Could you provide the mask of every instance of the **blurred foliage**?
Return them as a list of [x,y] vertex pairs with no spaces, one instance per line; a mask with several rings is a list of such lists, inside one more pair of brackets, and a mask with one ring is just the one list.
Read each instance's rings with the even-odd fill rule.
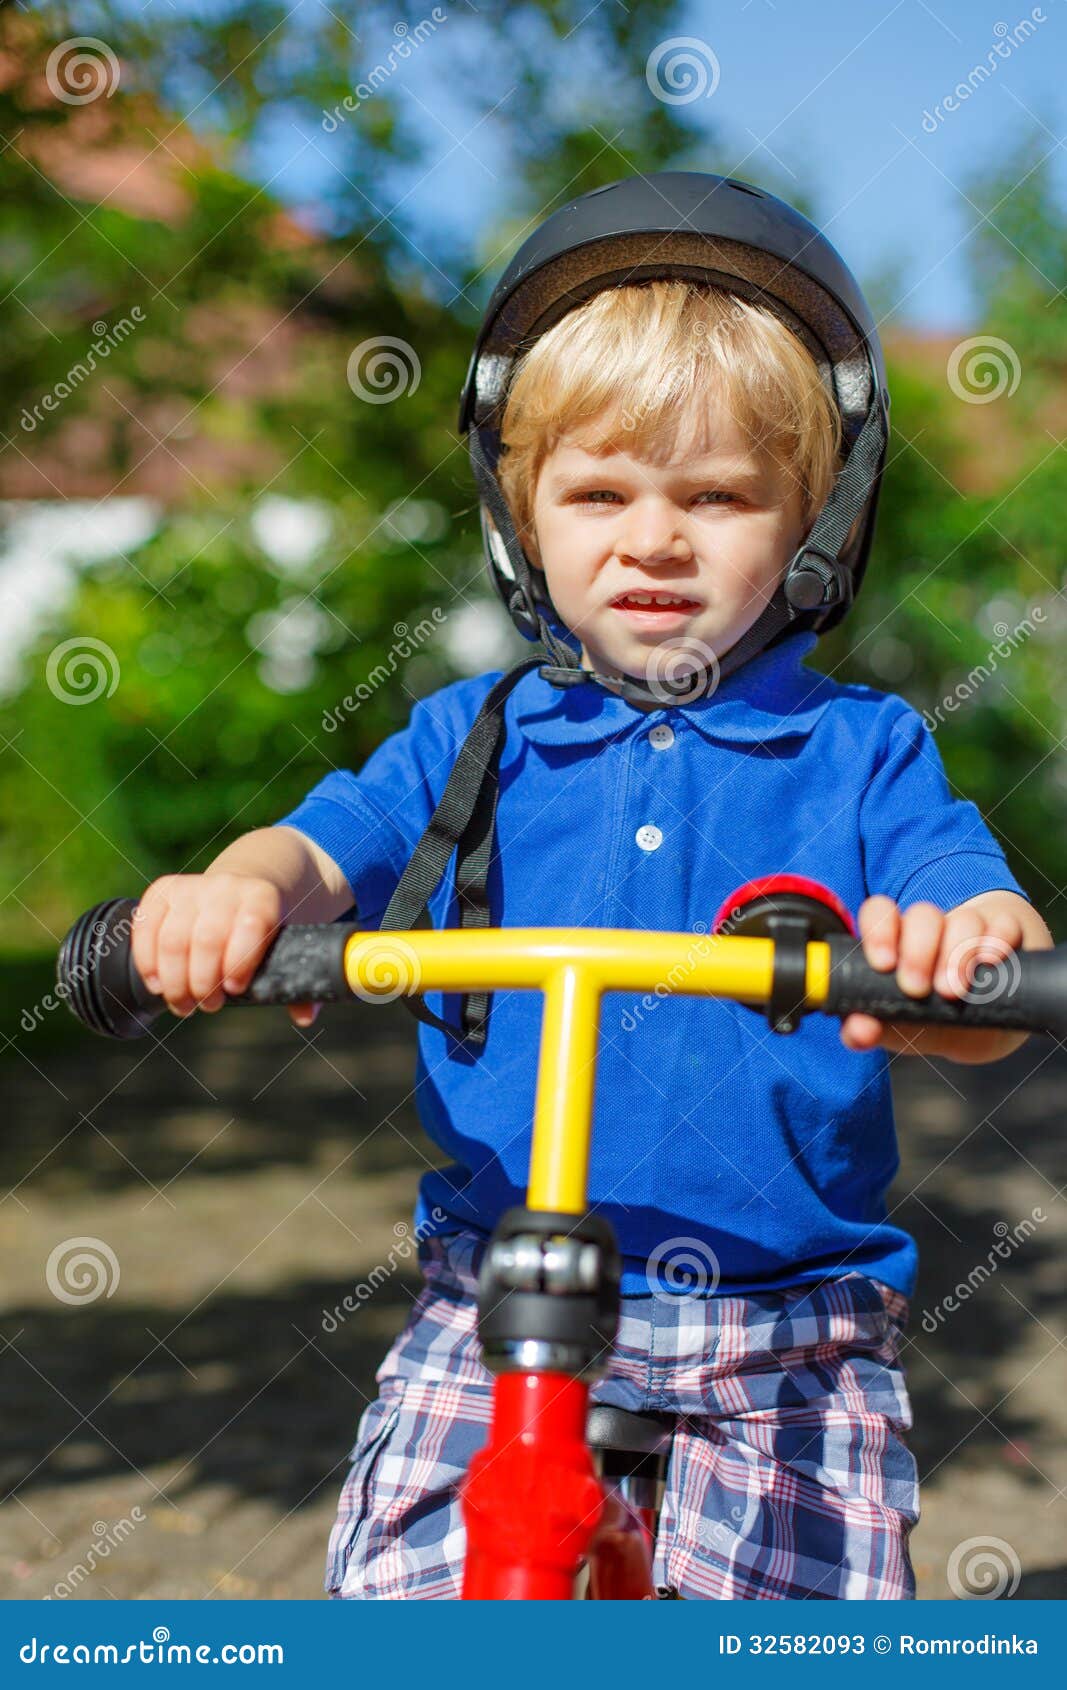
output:
[[[162,397],[173,404],[162,451],[192,438],[208,450],[148,541],[84,569],[24,654],[21,684],[0,705],[4,900],[0,939],[10,949],[47,948],[89,902],[139,890],[159,872],[203,868],[231,838],[282,815],[330,765],[355,766],[409,715],[412,700],[453,677],[445,642],[412,632],[483,598],[475,497],[454,415],[479,308],[520,233],[563,199],[639,168],[727,168],[691,110],[651,100],[643,83],[646,55],[676,22],[674,4],[595,8],[549,0],[455,16],[419,51],[447,54],[449,92],[492,128],[493,155],[513,192],[475,246],[414,220],[403,187],[425,179],[433,146],[398,73],[329,136],[320,123],[364,74],[369,46],[428,16],[427,6],[300,8],[243,1],[186,9],[98,3],[7,15],[0,122],[10,142],[0,159],[0,367],[15,420],[84,355],[95,320],[114,321],[140,303],[145,323],[29,437],[11,420],[2,452],[31,456],[79,415],[100,431],[115,492],[125,492],[136,422]],[[856,611],[819,649],[820,665],[931,709],[989,653],[1001,624],[1013,627],[1037,604],[1047,617],[938,729],[937,743],[957,789],[977,802],[1007,846],[1016,872],[1053,923],[1061,916],[1067,787],[1059,724],[1067,697],[1060,535],[1064,456],[1042,419],[1064,359],[1065,224],[1046,169],[1034,168],[977,239],[982,328],[1018,349],[1024,380],[998,407],[1022,430],[1029,463],[997,496],[962,495],[957,478],[968,446],[961,403],[943,382],[891,367],[894,432],[874,558]],[[47,165],[49,138],[80,135],[85,111],[49,97],[43,69],[52,45],[77,33],[116,43],[123,80],[107,103],[110,145],[180,158],[181,215],[72,197]],[[282,112],[328,162],[311,238],[289,239],[275,197],[255,177]],[[418,385],[392,404],[360,403],[345,378],[352,348],[385,333],[410,343],[422,367]],[[93,703],[68,703],[46,678],[58,644],[101,640],[115,659]],[[261,542],[285,508],[257,503],[263,493],[317,503],[323,535],[308,557],[281,565]],[[285,384],[229,377],[234,323],[248,323],[241,346],[279,335]],[[972,195],[992,209],[1025,171],[1029,141]],[[92,657],[64,683],[75,698],[95,677]],[[760,182],[818,214],[796,189],[760,171]],[[360,701],[334,732],[328,715],[359,688]]]
[[[875,548],[862,595],[847,622],[822,645],[819,665],[902,695],[927,716],[954,789],[976,802],[1008,854],[1014,872],[1059,938],[1067,938],[1067,773],[1063,726],[1067,705],[1067,580],[1061,526],[1067,483],[1063,377],[1067,354],[1067,220],[1056,190],[1046,137],[1026,131],[1014,146],[998,148],[995,165],[965,183],[969,201],[982,214],[969,248],[980,305],[975,362],[969,379],[965,360],[955,393],[951,381],[890,367],[893,430]],[[961,495],[975,441],[968,407],[991,391],[987,410],[996,417],[993,450],[1004,453],[1004,469],[987,477],[995,492]]]

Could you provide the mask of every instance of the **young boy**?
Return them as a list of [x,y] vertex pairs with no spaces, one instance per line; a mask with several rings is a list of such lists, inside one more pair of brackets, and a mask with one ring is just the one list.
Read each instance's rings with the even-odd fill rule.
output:
[[[966,992],[975,962],[1052,942],[973,805],[953,799],[923,722],[901,699],[825,678],[802,665],[820,630],[846,611],[865,567],[884,443],[884,394],[876,332],[853,280],[818,231],[778,200],[722,178],[668,174],[584,196],[531,236],[493,296],[464,399],[494,578],[521,630],[538,634],[549,655],[508,689],[499,673],[460,682],[424,699],[359,772],[330,772],[292,813],[230,845],[203,876],[167,876],[145,892],[133,937],[135,963],[176,1014],[215,1009],[246,985],[278,923],[356,918],[364,927],[397,926],[403,874],[446,790],[495,800],[495,845],[485,890],[492,923],[702,931],[739,883],[782,870],[824,881],[857,916],[866,957],[913,995]],[[603,1004],[589,1202],[613,1223],[624,1258],[622,1318],[609,1370],[593,1400],[678,1415],[655,1559],[659,1588],[689,1597],[904,1599],[915,1595],[907,1542],[919,1512],[907,1393],[897,1358],[916,1270],[914,1242],[890,1221],[884,1195],[898,1167],[885,1051],[919,1051],[966,1062],[995,1061],[1023,1041],[1014,1034],[888,1027],[868,1016],[810,1017],[786,1040],[742,1007],[671,994],[637,1005],[614,993]],[[447,997],[421,1028],[417,1086],[421,1119],[452,1164],[424,1177],[418,1198],[424,1290],[377,1375],[381,1395],[362,1414],[330,1544],[326,1587],[334,1596],[458,1597],[465,1549],[457,1486],[488,1431],[492,1384],[476,1342],[476,1274],[488,1232],[525,1189],[540,1012],[537,994],[512,992],[460,1020]],[[462,747],[495,719],[499,759],[479,755],[476,785],[464,784]],[[440,884],[427,903],[436,926],[462,917],[464,901]]]

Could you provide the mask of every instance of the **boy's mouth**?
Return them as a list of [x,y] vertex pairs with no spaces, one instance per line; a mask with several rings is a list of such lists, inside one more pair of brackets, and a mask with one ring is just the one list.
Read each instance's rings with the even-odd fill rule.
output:
[[684,595],[665,591],[649,591],[633,590],[612,599],[610,607],[618,612],[632,625],[643,627],[667,628],[684,621],[701,608],[699,602]]

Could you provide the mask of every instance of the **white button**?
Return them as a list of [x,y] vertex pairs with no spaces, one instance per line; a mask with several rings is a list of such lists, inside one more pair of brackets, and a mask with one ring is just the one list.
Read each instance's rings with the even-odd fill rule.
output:
[[659,847],[663,839],[663,834],[659,828],[651,824],[645,824],[637,830],[635,837],[637,845],[643,850],[650,853]]
[[664,723],[653,726],[648,735],[649,742],[655,750],[660,750],[668,748],[673,745],[675,738],[674,731],[670,725]]

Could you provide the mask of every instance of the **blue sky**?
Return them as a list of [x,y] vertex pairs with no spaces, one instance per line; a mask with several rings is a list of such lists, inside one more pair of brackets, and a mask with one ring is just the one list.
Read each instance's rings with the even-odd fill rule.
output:
[[[714,108],[737,159],[737,174],[756,179],[774,156],[807,183],[815,196],[821,225],[860,274],[896,261],[905,266],[908,317],[929,327],[954,327],[969,320],[974,309],[964,238],[978,218],[963,186],[973,170],[998,157],[1035,119],[1048,126],[1047,147],[1054,150],[1065,131],[1064,69],[1067,65],[1067,11],[1060,0],[1036,8],[1046,19],[1004,59],[993,52],[997,70],[939,121],[934,109],[1002,39],[997,24],[1008,24],[1009,34],[1032,9],[986,0],[901,0],[901,4],[749,0],[749,4],[692,7],[694,35],[703,23],[722,67],[720,86],[708,105]],[[1067,155],[1055,150],[1057,183],[1067,186]]]
[[[900,273],[888,296],[905,320],[927,329],[950,331],[977,323],[966,237],[979,219],[965,192],[971,175],[1012,148],[1032,125],[1043,125],[1058,187],[1067,205],[1067,150],[1060,146],[1067,102],[1062,80],[1067,61],[1067,0],[1045,0],[1035,8],[1014,0],[732,0],[732,4],[695,4],[681,9],[678,33],[690,36],[704,65],[717,65],[714,92],[686,103],[684,115],[697,139],[708,137],[707,166],[765,185],[787,198],[794,183],[811,195],[817,218],[863,283],[894,269]],[[453,55],[476,56],[480,35],[475,0],[446,0],[444,22],[390,74],[391,92],[402,94],[405,114],[429,144],[431,170],[421,179],[382,180],[379,205],[386,214],[404,194],[406,213],[482,255],[510,208],[505,138],[490,109],[505,92],[513,65],[487,62],[480,106],[460,105],[449,67]],[[281,109],[246,168],[294,206],[313,207],[317,193],[343,159],[347,135],[327,133],[304,114]],[[584,100],[598,128],[610,132],[626,98],[653,99],[647,88],[612,91],[597,76],[592,29],[580,29],[566,48],[550,45],[559,65],[558,98]],[[353,79],[383,61],[396,39],[387,8],[376,22],[359,4],[329,0],[360,33],[351,53]],[[541,49],[522,6],[513,8],[515,57]],[[950,113],[942,103],[977,65],[996,68]],[[297,16],[321,12],[327,0],[297,0]],[[1015,27],[1025,18],[1034,33],[1014,44]]]

